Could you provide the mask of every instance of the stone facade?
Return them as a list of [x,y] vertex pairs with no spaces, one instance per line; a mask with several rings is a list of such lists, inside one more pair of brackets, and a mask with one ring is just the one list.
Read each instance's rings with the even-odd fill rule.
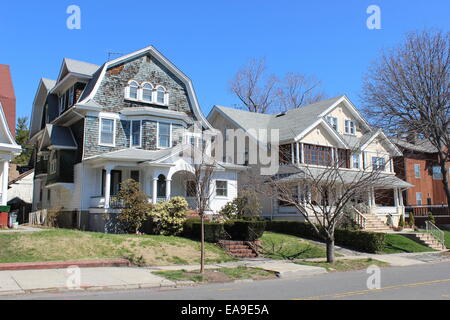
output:
[[[105,75],[94,98],[95,101],[103,107],[103,112],[111,112],[116,113],[125,108],[140,107],[145,106],[156,107],[180,112],[184,112],[195,120],[185,85],[170,71],[156,60],[149,56],[142,56],[126,63],[115,67],[108,70]],[[116,142],[115,147],[103,146],[99,145],[99,117],[88,116],[86,118],[84,152],[84,158],[94,156],[102,153],[116,151],[130,147],[130,121],[122,120],[116,120]],[[160,84],[165,87],[169,95],[168,107],[161,107],[160,105],[130,101],[125,98],[125,90],[130,80],[134,80],[140,83],[147,82],[151,83],[155,87]],[[142,120],[142,149],[147,150],[156,150],[157,146],[157,125],[156,121],[148,120]],[[182,142],[184,131],[185,130],[182,126],[173,124],[172,133],[172,144],[174,146]]]

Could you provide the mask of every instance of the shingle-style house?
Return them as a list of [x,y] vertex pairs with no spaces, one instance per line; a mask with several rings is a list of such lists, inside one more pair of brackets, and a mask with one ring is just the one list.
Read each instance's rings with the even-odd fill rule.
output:
[[[349,176],[362,170],[382,170],[383,179],[379,179],[381,185],[375,185],[367,193],[367,197],[363,200],[366,205],[364,214],[364,226],[376,230],[386,230],[385,223],[390,215],[394,224],[398,222],[399,218],[404,212],[402,196],[402,191],[412,186],[412,185],[396,177],[392,161],[393,157],[402,155],[401,151],[388,139],[382,131],[372,128],[346,96],[341,96],[278,114],[260,114],[219,106],[215,106],[208,116],[209,122],[224,134],[229,129],[242,129],[252,136],[252,131],[260,129],[274,129],[279,130],[280,168],[287,164],[299,167],[308,167],[311,173],[319,173],[327,166],[331,159],[340,159],[341,169]],[[304,219],[294,207],[286,206],[281,202],[271,199],[263,198],[263,217],[280,220],[300,220]],[[288,177],[298,182],[299,199],[307,199],[312,196],[309,193],[308,182],[300,177]],[[248,150],[242,150],[245,154],[242,158],[248,159]]]
[[[113,201],[123,180],[130,178],[140,182],[142,189],[153,203],[176,196],[186,197],[190,205],[194,206],[189,184],[189,173],[193,171],[189,161],[179,153],[196,147],[196,129],[211,129],[199,106],[191,80],[153,47],[148,47],[99,66],[69,59],[64,60],[57,80],[41,79],[33,105],[30,139],[34,147],[35,177],[34,183],[33,210],[56,208],[63,212],[69,225],[91,230],[104,231],[103,214],[114,214],[120,210],[120,205]],[[216,161],[211,193],[210,212],[216,212],[237,195],[237,174],[243,167]]]

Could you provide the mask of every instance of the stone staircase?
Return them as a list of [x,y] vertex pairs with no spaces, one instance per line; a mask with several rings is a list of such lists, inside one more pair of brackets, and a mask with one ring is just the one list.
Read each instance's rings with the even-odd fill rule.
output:
[[220,247],[225,249],[229,255],[238,258],[255,258],[259,256],[257,248],[260,244],[259,241],[252,242],[246,241],[221,240],[218,243]]
[[445,249],[447,248],[432,235],[433,234],[427,233],[416,233],[412,234],[407,235],[417,242],[418,242],[432,249],[440,251]]
[[379,218],[372,214],[366,214],[364,215],[365,219],[365,224],[364,231],[377,232],[383,233],[392,231],[392,229],[388,226],[381,220]]

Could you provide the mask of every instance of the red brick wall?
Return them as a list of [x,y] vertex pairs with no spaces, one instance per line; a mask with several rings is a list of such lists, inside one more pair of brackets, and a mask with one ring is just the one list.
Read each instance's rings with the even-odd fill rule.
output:
[[0,102],[2,105],[11,134],[15,137],[16,108],[16,100],[12,80],[9,66],[0,64]]
[[[412,206],[417,205],[416,198],[416,192],[422,192],[422,201],[423,205],[427,205],[427,198],[431,198],[431,205],[437,205],[446,204],[447,200],[442,182],[442,180],[433,179],[432,171],[432,167],[437,165],[436,160],[436,156],[432,154],[408,154],[403,159],[403,166],[399,163],[396,164],[396,174],[398,171],[398,176],[415,186],[406,191],[406,195],[405,204],[408,206]],[[420,164],[420,178],[415,178],[414,164]],[[448,165],[450,166],[450,161]]]

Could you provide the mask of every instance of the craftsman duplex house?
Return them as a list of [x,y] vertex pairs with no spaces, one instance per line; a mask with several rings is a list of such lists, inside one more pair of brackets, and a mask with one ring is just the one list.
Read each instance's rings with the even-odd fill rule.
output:
[[[148,47],[99,66],[64,58],[57,80],[41,79],[33,105],[30,139],[34,147],[35,178],[34,183],[33,210],[54,209],[64,213],[71,226],[98,231],[104,231],[103,215],[119,213],[120,203],[114,202],[114,197],[118,192],[122,181],[130,178],[140,182],[142,189],[153,203],[176,196],[184,196],[194,209],[190,175],[193,171],[191,164],[181,153],[187,150],[200,149],[198,131],[212,128],[201,111],[190,79],[153,47]],[[215,162],[209,210],[214,213],[237,195],[237,174],[242,167],[221,162]]]
[[[302,168],[308,167],[310,171],[320,173],[332,160],[339,160],[341,170],[347,172],[349,177],[358,172],[365,170],[379,170],[383,176],[382,183],[373,186],[362,201],[364,205],[363,219],[370,219],[377,228],[382,229],[390,216],[395,225],[404,211],[402,196],[402,192],[412,185],[396,177],[392,160],[394,157],[402,155],[401,151],[391,142],[381,130],[372,128],[346,96],[340,96],[279,114],[260,114],[219,106],[215,106],[208,116],[208,121],[225,135],[227,130],[234,129],[242,129],[252,136],[253,132],[260,129],[275,130],[279,132],[280,171],[286,165]],[[300,220],[304,219],[294,207],[287,206],[278,200],[263,198],[263,217],[280,220]],[[299,177],[286,177],[298,181],[298,199],[306,199],[311,198],[307,181]],[[241,150],[246,154],[242,156],[248,162],[248,150]]]

